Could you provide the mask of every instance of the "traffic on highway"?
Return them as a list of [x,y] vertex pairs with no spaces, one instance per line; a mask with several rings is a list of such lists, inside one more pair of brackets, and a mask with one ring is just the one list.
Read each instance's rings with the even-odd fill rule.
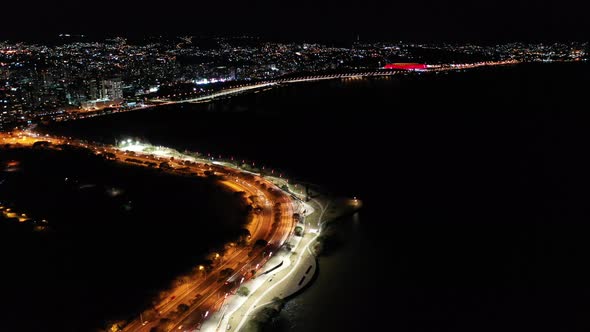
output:
[[101,155],[106,159],[139,166],[159,168],[163,171],[178,174],[193,176],[212,177],[230,190],[240,194],[253,209],[252,222],[248,224],[249,235],[247,241],[242,245],[228,244],[233,249],[223,253],[215,253],[212,270],[204,271],[202,278],[190,281],[173,289],[170,295],[154,306],[156,316],[146,320],[139,312],[137,318],[124,324],[122,331],[192,331],[199,330],[204,321],[215,312],[221,309],[227,298],[236,293],[241,284],[256,277],[265,264],[283,245],[293,233],[295,227],[294,210],[297,204],[290,195],[262,176],[208,160],[191,157],[169,157],[141,151],[134,151],[121,147],[95,143],[64,137],[41,135],[31,131],[16,131],[0,134],[0,143],[4,145],[27,146],[35,147],[40,145],[58,148],[62,145],[69,145],[91,150],[97,155]]

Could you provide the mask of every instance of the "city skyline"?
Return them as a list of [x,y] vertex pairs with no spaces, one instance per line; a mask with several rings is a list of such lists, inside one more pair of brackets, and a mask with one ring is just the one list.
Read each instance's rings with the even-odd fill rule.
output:
[[590,142],[590,113],[585,112],[590,81],[590,22],[579,0],[487,2],[417,0],[409,2],[375,0],[347,3],[337,0],[282,2],[264,0],[212,2],[82,1],[60,0],[38,4],[13,1],[3,4],[0,19],[0,249],[3,253],[3,330],[25,332],[173,332],[478,331],[573,331],[590,329],[587,318],[590,244],[589,240],[590,160],[584,152]]
[[[85,36],[59,34],[60,43],[26,43],[0,42],[0,113],[0,128],[4,129],[46,120],[62,120],[99,115],[95,112],[123,111],[186,100],[203,100],[218,96],[223,96],[276,83],[317,75],[371,76],[396,74],[395,70],[424,71],[478,67],[482,64],[501,64],[524,62],[586,61],[588,57],[588,43],[513,43],[484,46],[473,44],[386,42],[366,42],[358,41],[347,47],[320,43],[274,42],[258,37],[232,37],[200,38],[189,36],[163,37],[149,37],[139,41],[118,37],[91,41]],[[418,66],[390,66],[391,63],[420,63]]]

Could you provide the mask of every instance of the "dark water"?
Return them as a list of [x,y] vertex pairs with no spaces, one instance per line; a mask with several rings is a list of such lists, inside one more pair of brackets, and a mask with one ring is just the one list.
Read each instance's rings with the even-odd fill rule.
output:
[[587,153],[590,136],[587,91],[590,81],[590,68],[585,64],[545,64],[487,69],[462,73],[397,78],[337,81],[292,86],[198,106],[190,105],[57,125],[52,130],[106,140],[126,136],[139,137],[160,144],[251,159],[303,180],[322,184],[334,192],[363,198],[366,208],[356,216],[340,224],[338,236],[346,240],[337,251],[321,259],[320,277],[306,292],[289,303],[273,330],[290,331],[350,330],[453,331],[543,330],[560,331],[587,330],[590,305],[590,272],[586,266],[590,252],[589,204],[590,166]]

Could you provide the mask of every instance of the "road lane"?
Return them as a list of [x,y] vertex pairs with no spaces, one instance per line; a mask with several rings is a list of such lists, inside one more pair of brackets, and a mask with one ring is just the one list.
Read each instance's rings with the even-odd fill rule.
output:
[[[202,320],[202,313],[219,310],[228,290],[224,282],[219,281],[219,272],[228,267],[234,269],[239,277],[251,277],[248,272],[256,266],[262,269],[271,252],[276,252],[292,232],[294,225],[291,197],[287,195],[270,181],[229,167],[218,165],[212,165],[207,161],[202,160],[188,166],[156,156],[139,152],[129,153],[113,146],[94,144],[62,137],[42,136],[32,133],[19,131],[9,134],[0,132],[0,140],[5,144],[18,144],[24,146],[31,146],[38,141],[48,141],[54,145],[67,144],[89,148],[97,154],[112,153],[119,162],[140,166],[148,167],[148,163],[167,161],[175,168],[184,168],[186,173],[174,168],[165,171],[175,174],[204,176],[204,169],[209,169],[226,179],[219,182],[234,192],[243,191],[247,200],[250,196],[262,197],[264,204],[260,213],[254,215],[251,225],[251,244],[258,239],[268,240],[269,246],[254,251],[251,245],[244,247],[238,247],[227,257],[223,257],[223,262],[212,270],[204,280],[198,279],[174,289],[167,298],[155,306],[160,314],[159,318],[164,318],[177,310],[178,306],[183,303],[187,304],[199,294],[198,300],[193,303],[187,311],[175,319],[171,325],[173,329],[191,329]],[[143,324],[138,317],[126,325],[123,331],[129,332],[133,331],[146,332],[157,325],[157,320]],[[280,213],[280,220],[274,225],[273,219],[278,209]],[[129,158],[143,162],[143,164],[126,160]],[[235,286],[230,290],[235,291]]]

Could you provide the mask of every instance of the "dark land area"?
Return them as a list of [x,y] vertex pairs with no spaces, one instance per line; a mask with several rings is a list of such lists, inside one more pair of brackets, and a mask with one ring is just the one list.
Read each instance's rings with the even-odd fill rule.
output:
[[322,259],[319,278],[304,294],[288,303],[274,330],[299,331],[355,331],[378,330],[407,331],[487,331],[510,330],[581,331],[589,329],[587,317],[590,309],[590,270],[586,263],[590,254],[590,208],[590,159],[587,152],[590,136],[587,90],[590,85],[590,69],[587,64],[561,63],[557,64],[527,64],[444,74],[416,74],[385,79],[345,80],[296,85],[199,105],[184,105],[52,125],[50,131],[109,142],[130,136],[167,146],[246,158],[282,171],[303,181],[321,184],[333,192],[362,198],[365,209],[342,225],[342,237],[337,251]]
[[[109,319],[125,318],[148,306],[159,291],[167,288],[176,277],[188,273],[205,259],[205,255],[237,237],[238,231],[245,220],[245,207],[239,198],[210,179],[178,176],[143,167],[134,167],[105,160],[84,150],[72,149],[66,150],[22,148],[0,150],[0,165],[5,168],[0,174],[0,200],[5,207],[26,214],[31,220],[20,223],[14,218],[0,217],[0,246],[3,276],[0,290],[3,300],[1,330],[24,331],[88,331],[101,326]],[[17,166],[5,167],[11,162]]]

